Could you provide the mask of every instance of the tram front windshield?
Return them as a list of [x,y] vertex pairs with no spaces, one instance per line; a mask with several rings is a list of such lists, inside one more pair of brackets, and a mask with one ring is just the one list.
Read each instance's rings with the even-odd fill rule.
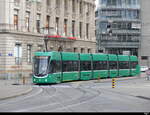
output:
[[43,76],[47,74],[48,73],[48,69],[50,57],[48,56],[37,56],[35,57],[34,66],[34,73],[35,75],[41,77],[39,76]]

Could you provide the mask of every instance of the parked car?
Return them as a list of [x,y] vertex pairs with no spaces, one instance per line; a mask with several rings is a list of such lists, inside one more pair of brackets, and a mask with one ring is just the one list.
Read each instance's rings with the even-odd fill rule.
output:
[[148,70],[149,69],[148,66],[141,66],[140,70],[142,71],[140,72],[144,72]]

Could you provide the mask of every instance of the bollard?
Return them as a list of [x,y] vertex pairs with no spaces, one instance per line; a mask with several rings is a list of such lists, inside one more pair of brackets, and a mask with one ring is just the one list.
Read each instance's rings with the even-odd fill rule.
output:
[[112,88],[115,88],[115,82],[116,82],[114,77],[112,80]]
[[99,75],[97,79],[95,82],[96,83],[100,83],[101,79]]
[[23,79],[23,85],[25,85],[25,81],[26,81],[24,76]]
[[101,79],[99,75],[98,80],[99,83]]

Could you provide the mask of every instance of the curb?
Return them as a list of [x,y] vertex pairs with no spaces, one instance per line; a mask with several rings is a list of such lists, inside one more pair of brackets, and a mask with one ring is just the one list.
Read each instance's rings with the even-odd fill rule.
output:
[[[116,79],[116,81],[129,80],[136,79],[143,78],[145,77],[141,77],[137,76],[135,77],[122,77],[118,78],[120,77],[114,79]],[[100,83],[104,82],[108,82],[112,81],[113,78],[108,78],[110,79],[101,79],[100,81],[96,80],[92,81],[95,83],[99,83],[102,82]]]

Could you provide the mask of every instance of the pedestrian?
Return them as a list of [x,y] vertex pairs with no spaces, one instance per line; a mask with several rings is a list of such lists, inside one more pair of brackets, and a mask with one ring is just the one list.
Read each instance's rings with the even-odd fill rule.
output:
[[148,68],[147,72],[146,70],[147,80],[150,80],[150,68]]

